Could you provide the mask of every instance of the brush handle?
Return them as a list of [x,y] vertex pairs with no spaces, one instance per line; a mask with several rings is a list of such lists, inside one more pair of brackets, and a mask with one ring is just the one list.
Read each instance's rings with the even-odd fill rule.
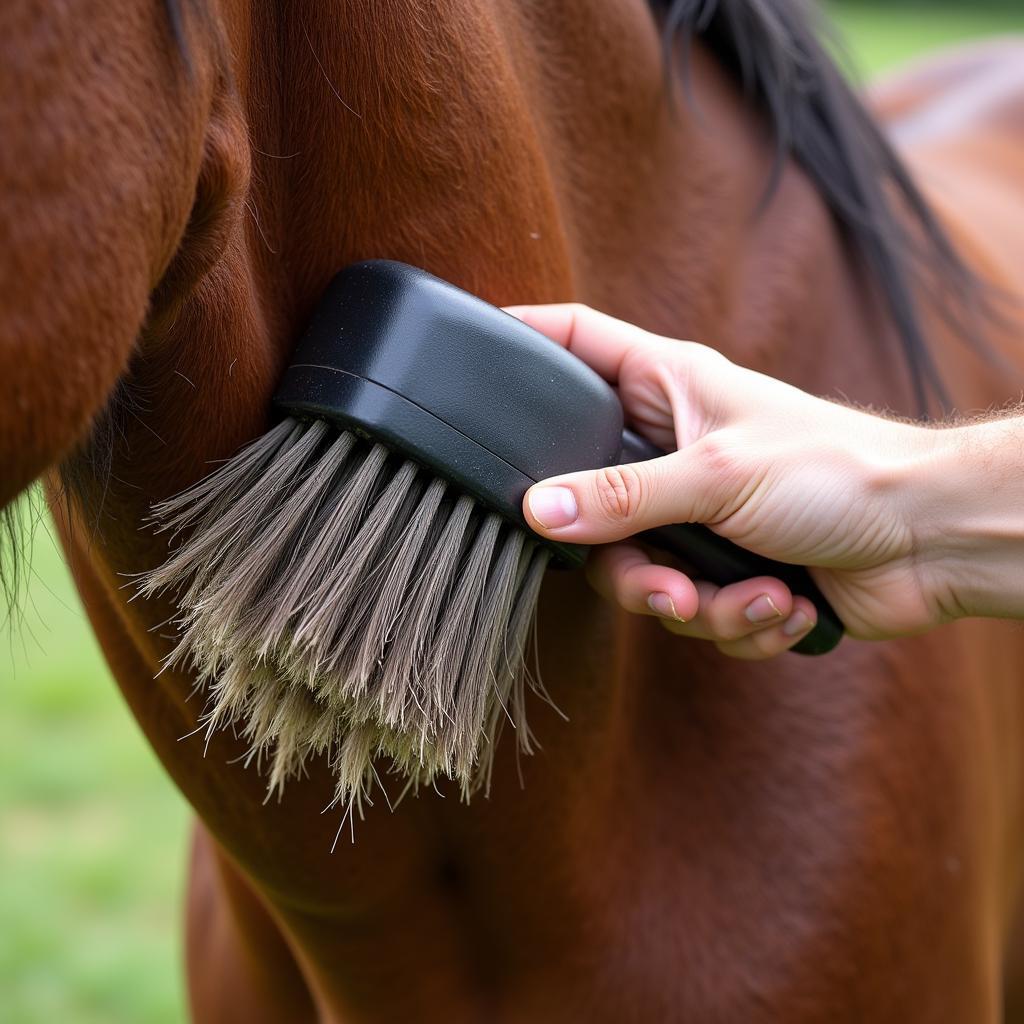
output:
[[[747,551],[703,525],[690,523],[662,526],[639,535],[651,545],[683,559],[700,577],[721,587],[757,576],[771,576],[782,580],[794,594],[806,597],[815,605],[818,613],[817,623],[812,631],[791,649],[795,652],[807,655],[826,654],[837,646],[843,636],[844,628],[838,616],[804,567],[780,562]],[[664,456],[665,452],[627,429],[623,432],[622,462],[641,462]]]

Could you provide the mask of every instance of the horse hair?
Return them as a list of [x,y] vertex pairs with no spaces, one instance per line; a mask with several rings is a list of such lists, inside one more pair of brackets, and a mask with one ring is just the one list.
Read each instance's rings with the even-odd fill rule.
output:
[[849,253],[884,298],[902,344],[920,415],[928,414],[930,394],[943,406],[948,405],[946,390],[930,352],[917,300],[922,289],[966,340],[981,344],[979,333],[964,331],[964,310],[985,308],[984,296],[974,275],[965,265],[896,152],[821,42],[822,18],[805,0],[650,0],[654,9],[662,12],[665,60],[671,68],[676,39],[684,40],[681,74],[686,75],[686,43],[698,36],[767,116],[776,142],[775,170],[766,195],[775,188],[783,161],[789,156],[807,173],[828,206]]
[[184,23],[184,17],[180,0],[163,0],[163,5],[168,24],[175,47],[178,54],[187,69],[191,72],[191,57],[188,47]]
[[19,599],[24,583],[25,565],[27,561],[26,550],[30,542],[27,528],[23,521],[22,511],[24,498],[19,498],[0,511],[0,606],[5,609],[3,617],[8,624],[12,624],[17,614]]
[[37,529],[43,522],[48,506],[39,487],[32,487],[0,511],[0,626],[5,626],[13,633],[26,622],[20,600],[26,590],[31,572],[31,553]]

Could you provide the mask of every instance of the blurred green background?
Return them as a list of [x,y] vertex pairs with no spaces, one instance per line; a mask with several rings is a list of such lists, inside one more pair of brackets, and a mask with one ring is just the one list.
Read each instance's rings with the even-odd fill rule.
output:
[[175,1024],[185,1020],[180,949],[180,911],[186,842],[186,807],[143,741],[106,669],[55,543],[42,527],[36,533],[24,625],[0,646],[0,1024]]
[[[108,674],[53,542],[41,530],[37,538],[24,628],[16,634],[9,655],[0,647],[0,1023],[5,1024],[160,1024],[185,1020],[180,947],[180,910],[186,846],[187,809],[143,741]],[[869,75],[927,49],[989,34],[1024,30],[1024,4],[1019,0],[992,0],[988,3],[896,3],[838,0],[831,5],[858,69]]]
[[867,76],[894,66],[912,56],[980,36],[1024,32],[1024,0],[867,0],[833,0],[823,4],[837,23],[854,59],[855,69]]

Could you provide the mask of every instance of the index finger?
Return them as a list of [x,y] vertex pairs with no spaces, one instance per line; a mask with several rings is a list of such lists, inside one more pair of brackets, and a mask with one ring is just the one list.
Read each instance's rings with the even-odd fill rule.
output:
[[524,322],[571,352],[587,364],[610,384],[617,385],[623,360],[630,351],[650,344],[656,337],[638,327],[605,314],[579,303],[520,305],[504,307],[506,312]]

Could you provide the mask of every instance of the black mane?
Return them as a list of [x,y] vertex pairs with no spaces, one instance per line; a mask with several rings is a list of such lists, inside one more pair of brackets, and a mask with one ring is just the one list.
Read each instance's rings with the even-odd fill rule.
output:
[[849,252],[883,297],[899,334],[921,414],[927,413],[930,396],[947,405],[946,393],[923,331],[917,297],[922,287],[939,281],[953,301],[936,300],[940,309],[957,323],[957,301],[967,306],[978,293],[977,281],[961,260],[903,163],[821,42],[823,26],[818,12],[804,0],[650,0],[663,19],[666,60],[672,57],[677,39],[699,39],[737,79],[748,98],[765,112],[777,143],[776,179],[781,162],[791,156],[813,181],[831,211]]

